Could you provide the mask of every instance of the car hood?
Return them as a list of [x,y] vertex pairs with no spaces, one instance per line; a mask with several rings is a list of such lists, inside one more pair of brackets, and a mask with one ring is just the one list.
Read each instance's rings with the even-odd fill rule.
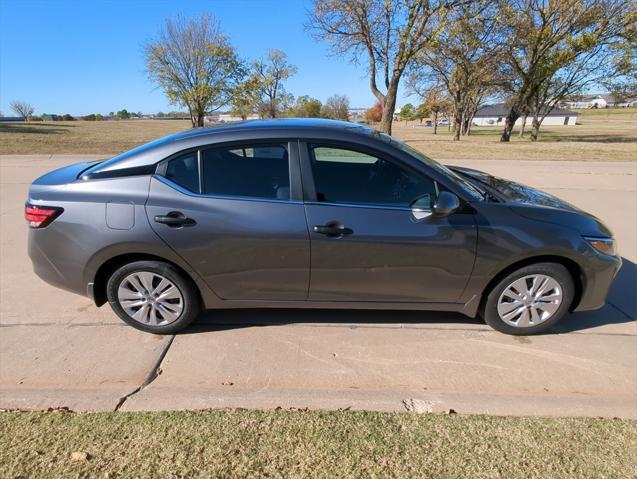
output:
[[504,203],[516,213],[530,219],[569,226],[577,230],[583,235],[588,236],[611,237],[612,233],[598,218],[555,196],[537,189],[506,179],[497,177],[478,170],[460,167],[449,167],[483,192]]

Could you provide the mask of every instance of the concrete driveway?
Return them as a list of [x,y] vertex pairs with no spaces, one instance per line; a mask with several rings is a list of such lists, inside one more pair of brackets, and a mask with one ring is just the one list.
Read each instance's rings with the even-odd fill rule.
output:
[[479,321],[445,313],[278,310],[209,312],[185,332],[174,337],[160,337],[139,332],[121,323],[108,307],[97,308],[87,299],[48,286],[33,274],[26,250],[26,226],[22,215],[29,182],[46,171],[90,156],[0,156],[0,249],[0,408],[41,408],[65,406],[75,410],[122,410],[226,407],[343,408],[427,412],[451,409],[464,413],[637,417],[637,162],[602,162],[460,161],[447,163],[474,167],[545,189],[601,217],[616,234],[624,263],[605,309],[569,316],[548,335],[515,338],[494,332]]

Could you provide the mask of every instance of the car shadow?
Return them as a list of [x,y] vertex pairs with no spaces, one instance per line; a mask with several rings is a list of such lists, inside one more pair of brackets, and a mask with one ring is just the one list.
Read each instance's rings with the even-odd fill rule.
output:
[[[365,327],[392,329],[403,329],[414,328],[431,330],[488,331],[492,330],[479,318],[470,318],[458,313],[431,311],[379,310],[329,309],[283,309],[258,308],[254,309],[222,309],[205,311],[193,324],[177,334],[195,334],[256,327],[267,327],[300,324],[304,326],[339,327],[354,329]],[[606,306],[600,310],[570,314],[544,334],[576,332],[609,324],[619,324],[632,322],[637,319],[637,265],[623,257],[623,264],[610,290]]]
[[457,313],[425,311],[384,310],[324,309],[290,308],[286,309],[257,308],[253,309],[222,309],[206,311],[191,325],[177,334],[189,334],[255,327],[277,326],[298,324],[303,326],[340,327],[354,329],[369,327],[388,329],[407,329],[427,325],[427,329],[452,330],[488,330],[487,326],[478,318],[470,318]]

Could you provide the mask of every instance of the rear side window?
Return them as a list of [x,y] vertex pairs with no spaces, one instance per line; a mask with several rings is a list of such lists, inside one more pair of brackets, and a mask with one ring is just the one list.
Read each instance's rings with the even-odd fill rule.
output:
[[202,151],[202,174],[203,194],[210,195],[286,200],[290,200],[289,159],[287,144],[251,144],[220,148],[211,148]]
[[199,192],[199,180],[197,160],[197,152],[195,151],[180,156],[169,161],[166,166],[165,177],[180,186],[192,192]]
[[431,208],[437,196],[437,187],[434,181],[405,168],[394,162],[349,149],[317,145],[311,145],[313,175],[318,201],[336,203],[399,207],[409,207],[414,201],[419,200],[419,204],[426,208]]

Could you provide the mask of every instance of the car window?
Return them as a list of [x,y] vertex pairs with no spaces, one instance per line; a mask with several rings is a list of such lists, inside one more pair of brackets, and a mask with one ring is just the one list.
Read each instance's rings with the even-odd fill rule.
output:
[[202,151],[203,194],[211,195],[286,200],[290,199],[289,166],[287,144],[266,144],[264,145],[249,145],[206,149]]
[[434,181],[405,168],[394,162],[349,149],[317,145],[311,145],[313,174],[318,201],[326,202],[399,207],[408,207],[419,198],[419,207],[433,206],[437,195],[437,188]]
[[173,182],[192,192],[199,192],[199,180],[197,160],[197,152],[193,151],[168,161],[166,166],[165,177],[169,179]]

